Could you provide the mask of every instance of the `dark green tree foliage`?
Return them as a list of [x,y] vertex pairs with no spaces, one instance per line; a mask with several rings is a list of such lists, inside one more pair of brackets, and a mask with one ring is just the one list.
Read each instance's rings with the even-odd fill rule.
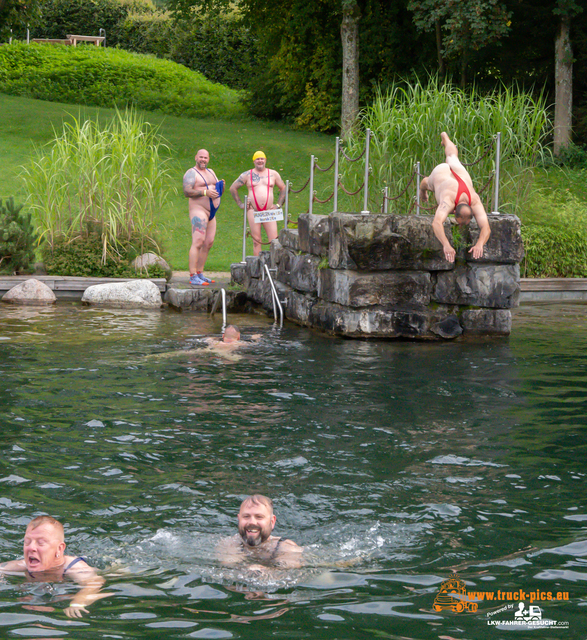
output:
[[0,198],[0,273],[11,273],[27,270],[34,259],[34,247],[36,240],[36,235],[31,220],[31,214],[20,214],[24,205],[15,205],[12,196],[3,204]]
[[[243,72],[249,87],[249,108],[255,116],[289,121],[306,128],[325,131],[334,130],[340,122],[342,58],[340,27],[342,19],[342,0],[321,0],[317,2],[302,0],[287,0],[277,3],[266,0],[241,0],[238,5],[255,44],[256,61],[253,67]],[[434,46],[419,42],[416,30],[406,6],[407,0],[357,0],[360,15],[359,32],[360,97],[362,103],[369,100],[378,84],[385,84],[396,76],[409,77],[415,69],[422,73],[425,62],[434,54]],[[169,5],[177,17],[189,19],[195,8],[208,16],[227,10],[228,0],[205,3],[201,0],[170,0]]]
[[457,64],[460,72],[462,87],[466,82],[466,74],[468,66],[475,61],[475,53],[492,43],[500,40],[509,32],[511,13],[501,0],[409,0],[408,9],[414,13],[414,21],[418,29],[424,32],[437,32],[437,44],[439,48],[439,61],[452,61]]
[[[340,33],[342,10],[340,0],[325,0],[311,4],[303,0],[286,0],[278,6],[268,0],[243,0],[244,15],[258,39],[261,62],[250,78],[250,107],[254,115],[264,117],[289,119],[306,128],[325,131],[331,130],[339,125],[342,82],[342,57]],[[408,77],[433,53],[433,48],[424,46],[417,42],[417,33],[404,2],[388,2],[384,0],[358,0],[360,15],[359,34],[360,99],[362,103],[370,99],[376,86],[387,82],[397,75]]]
[[129,0],[125,2],[118,0],[44,0],[41,9],[41,20],[33,32],[33,37],[65,38],[67,34],[76,34],[97,36],[101,28],[106,30],[107,45],[112,46],[119,44],[122,28],[125,18],[130,14],[147,14],[155,11],[155,5],[149,0]]
[[34,27],[40,19],[40,4],[39,0],[0,0],[0,39],[6,41],[12,36],[16,38],[21,38],[26,37],[26,33],[27,25]]

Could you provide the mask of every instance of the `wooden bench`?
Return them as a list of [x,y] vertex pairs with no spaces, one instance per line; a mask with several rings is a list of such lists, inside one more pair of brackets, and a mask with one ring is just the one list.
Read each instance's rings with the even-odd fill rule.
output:
[[93,42],[96,46],[100,46],[106,38],[103,36],[94,36],[72,35],[67,34],[67,38],[71,41],[72,46],[76,46],[77,42]]
[[31,42],[40,43],[61,44],[66,45],[70,45],[73,43],[72,42],[69,38],[65,39],[42,38],[41,38],[34,38]]

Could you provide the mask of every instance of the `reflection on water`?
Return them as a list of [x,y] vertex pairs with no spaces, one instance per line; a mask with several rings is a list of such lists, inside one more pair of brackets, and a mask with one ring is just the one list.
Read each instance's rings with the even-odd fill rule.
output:
[[[219,332],[219,324],[200,316],[167,312],[91,309],[72,304],[47,309],[0,307],[1,456],[0,461],[0,547],[3,561],[19,557],[25,525],[35,514],[47,512],[65,521],[70,554],[82,553],[106,574],[109,597],[94,604],[83,620],[68,620],[62,611],[77,588],[74,584],[39,585],[8,576],[0,580],[0,638],[328,638],[502,638],[512,630],[487,626],[488,615],[505,603],[482,601],[476,612],[433,611],[432,605],[441,584],[454,569],[472,592],[568,591],[569,600],[540,602],[545,617],[570,623],[567,630],[539,630],[540,637],[585,638],[587,624],[583,621],[587,576],[587,490],[585,486],[585,389],[587,385],[587,321],[584,306],[527,306],[517,311],[510,339],[429,344],[333,340],[289,325],[277,333],[264,317],[235,317],[245,336],[262,332],[261,343],[245,345],[239,361],[228,361],[205,349],[202,337]],[[214,551],[219,539],[236,532],[236,512],[242,498],[255,491],[274,497],[278,521],[275,532],[306,547],[304,568],[259,577],[243,569],[220,566]],[[517,629],[518,637],[536,637],[536,630]]]

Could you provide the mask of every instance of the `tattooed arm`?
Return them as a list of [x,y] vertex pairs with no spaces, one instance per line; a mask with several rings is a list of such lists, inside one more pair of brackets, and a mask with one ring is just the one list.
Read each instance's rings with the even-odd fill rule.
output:
[[196,171],[192,168],[187,171],[184,175],[183,180],[183,190],[185,197],[191,198],[200,197],[204,197],[208,194],[206,189],[195,189],[196,175]]
[[244,172],[236,179],[230,187],[230,193],[237,204],[242,210],[244,207],[244,203],[240,199],[238,193],[238,189],[243,186],[247,185],[248,172]]

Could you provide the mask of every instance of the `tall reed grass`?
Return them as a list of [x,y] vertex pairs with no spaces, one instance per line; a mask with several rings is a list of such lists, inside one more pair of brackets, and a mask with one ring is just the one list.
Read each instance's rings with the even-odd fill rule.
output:
[[165,204],[169,192],[170,160],[166,156],[168,148],[155,129],[132,109],[117,114],[104,125],[92,120],[65,122],[62,134],[55,133],[55,139],[45,147],[37,151],[30,163],[23,167],[23,176],[28,194],[29,205],[34,213],[40,237],[52,246],[56,238],[72,240],[96,230],[102,235],[102,260],[119,255],[118,248],[122,243],[133,242],[141,252],[144,245],[157,245],[157,214]]
[[[413,172],[416,161],[421,162],[421,175],[428,175],[435,166],[445,160],[440,140],[440,132],[446,131],[459,148],[459,156],[463,163],[472,163],[482,156],[497,134],[501,131],[500,212],[520,213],[532,184],[532,167],[543,162],[550,152],[544,144],[553,130],[545,96],[532,94],[511,86],[488,94],[472,89],[465,92],[449,84],[443,84],[433,76],[427,83],[395,84],[385,93],[379,92],[372,104],[360,114],[361,129],[345,143],[348,155],[357,155],[364,148],[366,128],[372,131],[370,158],[370,211],[379,211],[382,203],[382,190],[388,186],[390,196],[395,196],[403,190]],[[478,192],[488,182],[495,167],[495,153],[493,149],[483,160],[468,169]],[[350,188],[361,184],[364,164],[343,165],[343,180]],[[390,212],[407,213],[415,195],[415,184],[407,194],[389,205]],[[481,196],[490,212],[492,184]]]

